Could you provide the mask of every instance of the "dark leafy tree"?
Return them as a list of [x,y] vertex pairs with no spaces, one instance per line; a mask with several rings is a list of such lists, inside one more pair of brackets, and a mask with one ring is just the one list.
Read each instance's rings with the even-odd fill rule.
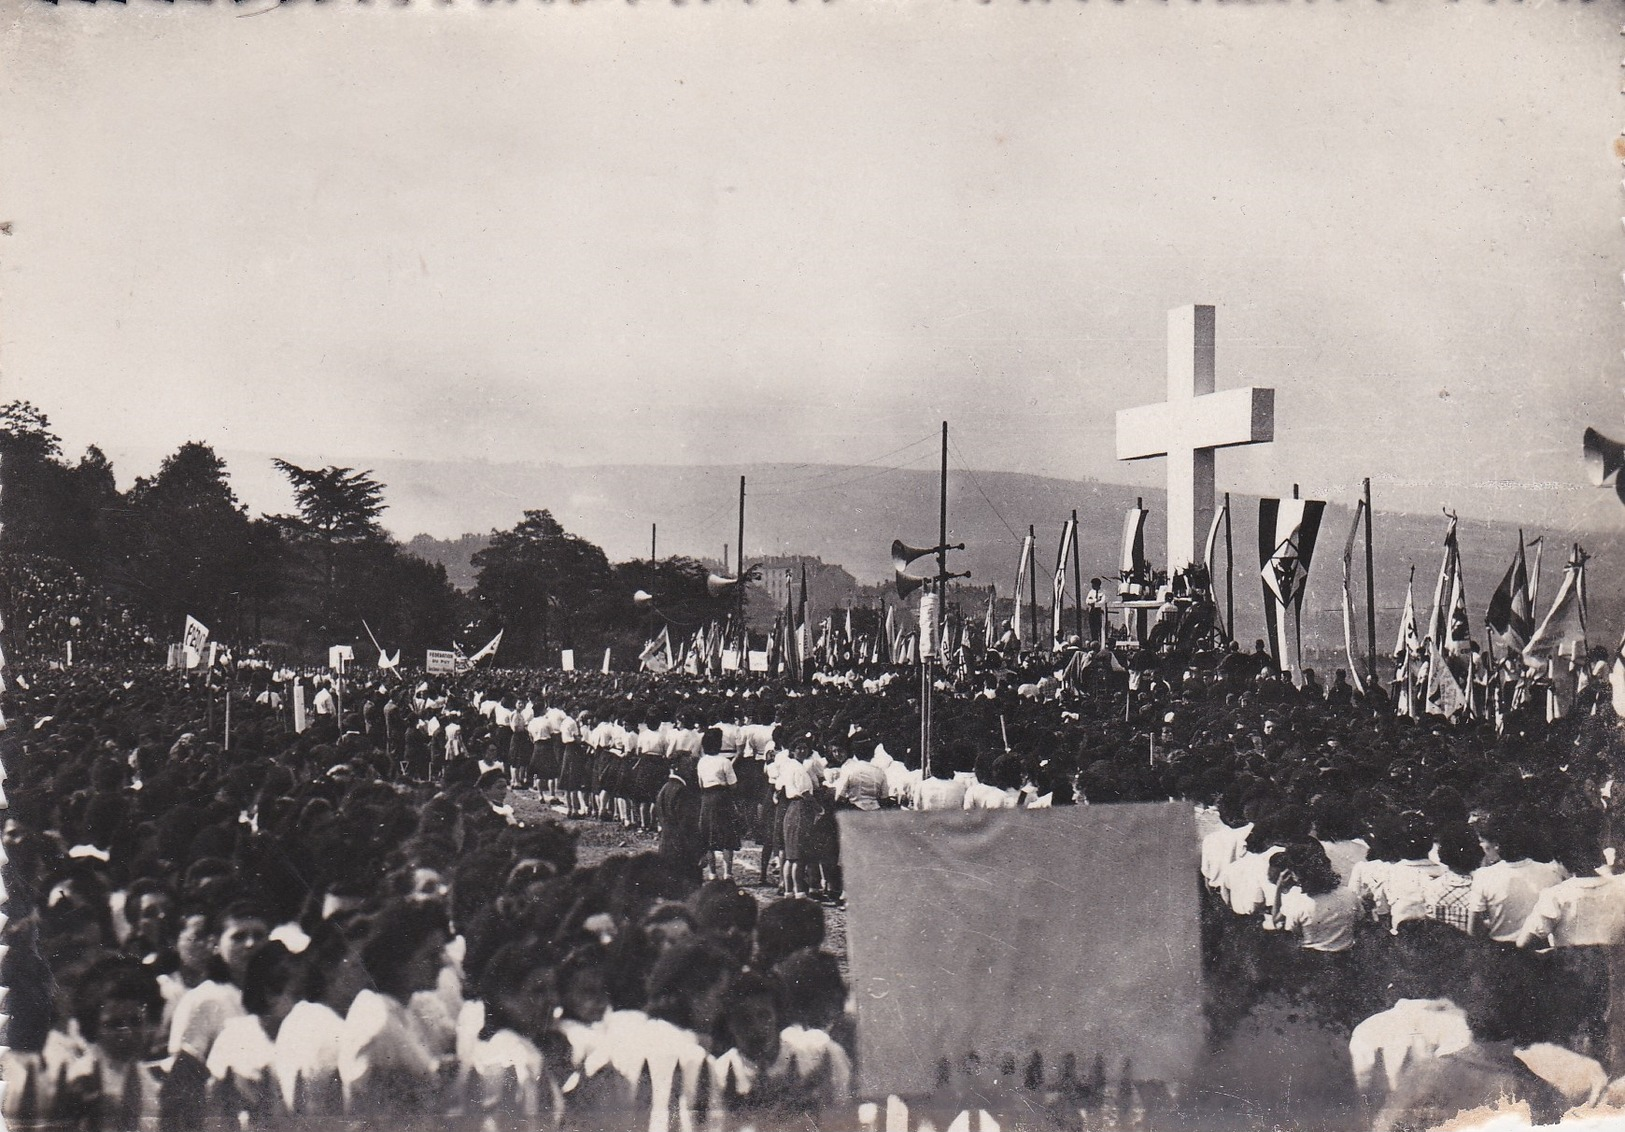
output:
[[[602,635],[599,614],[612,586],[612,572],[603,549],[578,536],[567,533],[548,510],[526,510],[523,520],[510,530],[493,532],[490,545],[475,555],[476,593],[494,624],[504,630],[504,656],[517,663],[554,663],[554,648],[596,647]],[[623,599],[630,605],[630,593]]]
[[[368,472],[334,466],[317,469],[304,468],[282,459],[273,459],[273,464],[287,477],[294,491],[297,515],[276,517],[293,545],[306,553],[296,556],[317,578],[312,608],[306,610],[309,627],[322,636],[343,631],[352,619],[341,598],[341,590],[353,590],[357,579],[345,569],[358,556],[345,553],[346,549],[368,544],[388,543],[378,519],[386,505],[383,498],[384,486]],[[310,598],[309,578],[295,579],[295,588]]]
[[38,554],[69,560],[74,550],[72,533],[63,519],[77,510],[76,484],[73,472],[61,459],[61,445],[44,413],[28,402],[14,401],[0,407],[0,523],[7,548],[15,552]]
[[361,622],[373,631],[382,647],[392,652],[398,648],[421,664],[425,648],[445,648],[453,639],[457,629],[473,611],[473,601],[450,585],[443,565],[431,563],[404,551],[398,544],[378,539],[340,547],[340,576],[344,581],[337,595],[337,604],[354,629],[358,658],[375,659]]
[[381,535],[379,517],[387,505],[382,497],[386,486],[372,477],[371,472],[333,466],[320,469],[306,469],[279,458],[272,462],[289,480],[294,490],[299,516],[295,521],[308,533],[330,544],[360,541]]
[[[663,628],[669,631],[674,648],[678,650],[702,625],[725,617],[737,607],[733,596],[711,596],[706,584],[708,568],[697,560],[680,556],[657,560],[632,560],[613,565],[611,587],[593,610],[593,618],[604,638],[601,646],[612,648],[623,666],[632,663],[647,642],[657,636]],[[647,602],[635,602],[632,596],[641,591],[651,596]]]
[[188,612],[215,626],[234,624],[239,598],[250,570],[253,543],[250,519],[229,485],[226,466],[209,445],[190,441],[168,457],[154,477],[138,479],[125,499],[118,526],[116,570],[109,572],[116,587],[151,623],[178,634]]

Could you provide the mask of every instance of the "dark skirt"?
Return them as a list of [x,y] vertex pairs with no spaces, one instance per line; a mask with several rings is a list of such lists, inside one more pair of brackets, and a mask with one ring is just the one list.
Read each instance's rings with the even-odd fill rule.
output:
[[668,778],[657,795],[655,806],[660,829],[659,854],[663,857],[692,866],[698,859],[703,849],[699,836],[700,804],[697,790],[675,779]]
[[590,777],[592,790],[596,792],[609,790],[609,781],[611,772],[619,760],[609,749],[592,750]]
[[657,755],[640,755],[630,759],[623,792],[631,801],[642,804],[653,804],[670,771],[667,760]]
[[608,752],[603,752],[604,763],[599,771],[599,788],[614,797],[624,798],[626,794],[627,771],[631,761],[629,757]]
[[561,790],[584,791],[591,787],[591,777],[590,754],[581,742],[563,744],[563,753],[559,778]]
[[701,844],[708,850],[738,850],[740,846],[740,832],[731,789],[725,786],[701,789],[700,794],[699,825],[698,831]]
[[533,771],[537,777],[545,781],[550,781],[558,778],[560,769],[560,747],[555,739],[547,738],[535,742],[531,765]]
[[819,804],[810,797],[803,795],[783,803],[782,834],[785,859],[794,862],[810,862],[817,859],[815,852],[819,846],[817,826],[821,810]]
[[735,788],[737,809],[741,824],[742,834],[765,846],[771,837],[766,825],[771,815],[772,788],[766,777],[766,764],[759,760],[742,756],[735,760],[735,770],[738,782]]
[[522,767],[528,769],[532,767],[534,759],[533,742],[527,731],[519,731],[513,733],[511,741],[509,766],[517,768]]

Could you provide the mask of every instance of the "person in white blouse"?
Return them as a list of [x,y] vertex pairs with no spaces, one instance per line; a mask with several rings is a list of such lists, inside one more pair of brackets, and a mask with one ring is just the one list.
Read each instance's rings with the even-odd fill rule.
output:
[[1480,825],[1479,834],[1487,853],[1500,858],[1475,870],[1469,898],[1469,935],[1486,935],[1497,943],[1515,943],[1541,892],[1568,878],[1567,870],[1555,862],[1534,860],[1531,856],[1533,849],[1527,817],[1518,814],[1502,813],[1493,815]]
[[436,902],[400,902],[386,906],[374,919],[360,956],[373,985],[357,994],[346,1017],[340,1040],[339,1072],[347,1110],[384,1127],[395,1116],[434,1110],[441,1097],[441,1060],[432,1052],[437,1037],[423,1033],[408,1005],[414,993],[436,989],[450,933],[443,908]]

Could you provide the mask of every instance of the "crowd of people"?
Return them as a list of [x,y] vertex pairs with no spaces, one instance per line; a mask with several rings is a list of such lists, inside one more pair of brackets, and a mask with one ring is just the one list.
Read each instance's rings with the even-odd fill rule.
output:
[[34,657],[46,656],[63,665],[76,661],[138,663],[153,656],[155,640],[149,630],[107,597],[103,590],[58,558],[9,551],[0,553],[0,592],[9,618],[5,626],[9,643],[20,653]]
[[[1621,739],[1606,699],[1563,720],[1512,719],[1499,728],[1402,717],[1342,680],[1292,682],[1249,651],[1181,652],[1172,647],[1057,679],[1053,657],[987,661],[936,682],[931,757],[920,757],[918,679],[835,673],[801,685],[748,677],[479,670],[449,678],[383,673],[348,680],[245,664],[232,674],[233,730],[207,726],[209,697],[227,694],[220,676],[123,666],[8,674],[5,984],[12,988],[5,1113],[9,1127],[389,1126],[544,1127],[852,1126],[857,1040],[839,960],[824,944],[826,912],[844,902],[837,813],[843,809],[1007,809],[1185,799],[1202,828],[1200,892],[1212,1062],[1183,1102],[1244,1125],[1316,1100],[1350,1127],[1423,1128],[1498,1095],[1524,1099],[1538,1118],[1609,1099],[1625,1064],[1624,1019],[1611,1006],[1615,949],[1625,938],[1625,880],[1614,880]],[[593,823],[617,825],[649,850],[579,861],[576,836]],[[292,680],[311,697],[306,729],[294,731]]]

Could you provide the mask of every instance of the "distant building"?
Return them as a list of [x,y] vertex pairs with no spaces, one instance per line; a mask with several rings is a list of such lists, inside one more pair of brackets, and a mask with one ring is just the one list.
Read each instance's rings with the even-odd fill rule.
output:
[[786,604],[799,600],[802,569],[806,571],[809,618],[818,619],[836,610],[843,609],[853,602],[858,592],[857,580],[842,566],[825,562],[813,556],[764,557],[760,587],[772,601],[774,610],[782,610]]

